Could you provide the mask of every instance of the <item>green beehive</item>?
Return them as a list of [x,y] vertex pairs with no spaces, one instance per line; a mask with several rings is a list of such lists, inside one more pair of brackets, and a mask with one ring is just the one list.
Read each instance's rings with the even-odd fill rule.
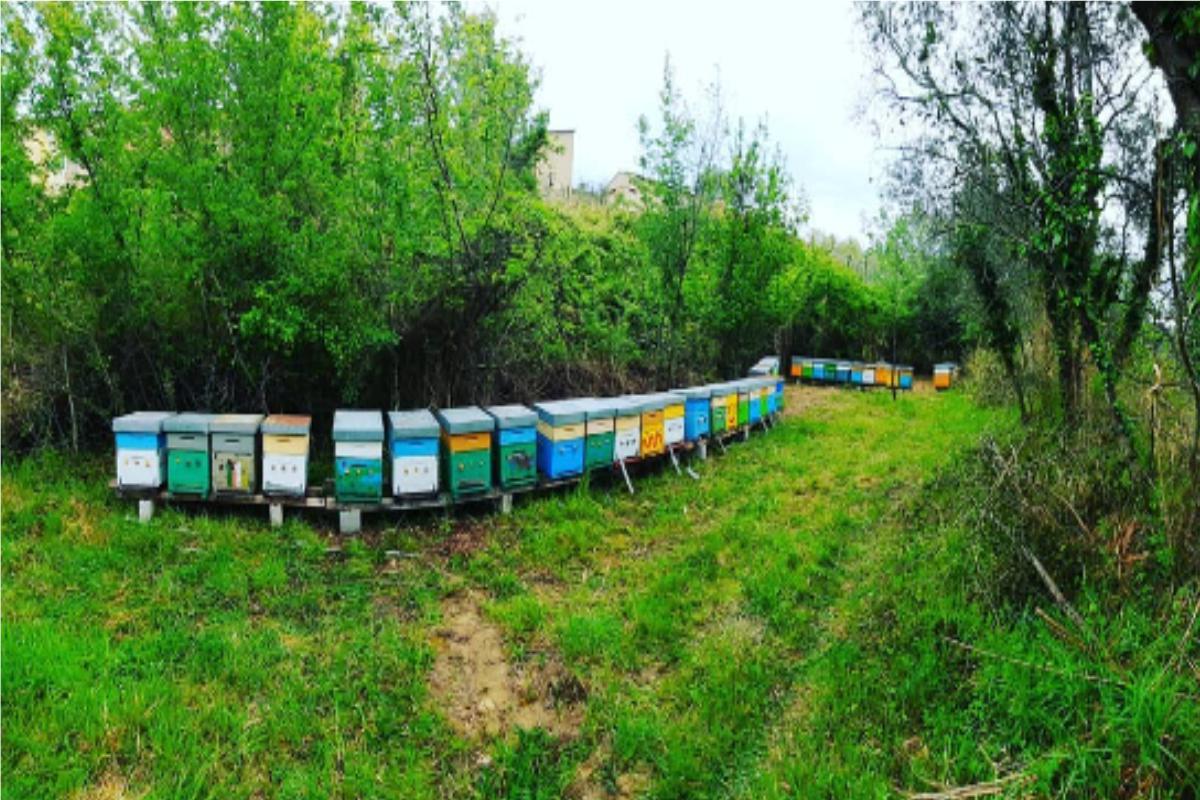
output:
[[168,491],[174,494],[189,494],[208,496],[211,485],[209,441],[209,429],[215,415],[189,412],[168,417],[163,422],[163,430],[167,436],[167,450],[168,456],[167,475]]
[[358,410],[340,409],[335,412],[332,433],[335,449],[335,491],[337,500],[342,503],[360,503],[377,502],[382,498],[383,476],[383,451],[385,432],[382,412],[375,410]]
[[492,487],[492,443],[495,420],[477,406],[439,410],[436,414],[442,429],[442,462],[445,478],[445,484],[453,498],[490,491]]
[[485,411],[496,421],[496,445],[493,449],[495,453],[496,477],[499,485],[503,490],[533,485],[537,478],[536,455],[536,432],[537,414],[523,405],[488,406]]
[[709,386],[711,390],[710,413],[710,428],[713,436],[723,434],[728,428],[727,418],[728,398],[735,390],[726,384],[713,384]]
[[584,466],[586,471],[598,469],[610,469],[614,460],[616,399],[612,398],[592,398],[579,400],[578,404],[585,410],[585,441]]

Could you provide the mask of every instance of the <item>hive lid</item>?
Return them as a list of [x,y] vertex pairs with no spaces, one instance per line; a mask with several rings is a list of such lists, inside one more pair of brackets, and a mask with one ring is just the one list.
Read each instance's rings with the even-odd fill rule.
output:
[[636,416],[640,415],[643,409],[641,399],[636,396],[621,396],[623,397],[611,398],[613,404],[615,416],[621,417]]
[[621,401],[617,398],[588,398],[577,401],[580,406],[584,409],[586,420],[600,419],[611,419],[616,415],[617,409]]
[[340,409],[335,411],[332,434],[334,441],[350,442],[355,441],[376,442],[384,439],[383,417],[379,410],[356,410]]
[[661,399],[664,408],[668,406],[683,405],[687,398],[682,394],[673,390],[672,391],[656,392],[650,396]]
[[392,411],[387,414],[389,433],[392,439],[430,438],[439,436],[440,428],[437,420],[429,410],[425,409],[404,411]]
[[438,410],[436,415],[442,427],[447,433],[456,435],[463,434],[485,432],[492,432],[495,428],[495,420],[477,406],[469,406]]
[[163,423],[168,418],[174,416],[174,412],[150,411],[138,411],[112,419],[112,431],[122,433],[161,433],[163,429]]
[[268,416],[262,421],[261,430],[262,434],[277,435],[288,435],[305,436],[309,434],[311,426],[311,416],[290,414],[273,414]]
[[711,386],[696,386],[671,390],[675,393],[683,396],[688,399],[706,399],[711,397],[713,393]]
[[951,371],[957,368],[957,364],[953,362],[944,362],[933,365],[935,370]]
[[210,432],[217,433],[254,434],[258,431],[263,418],[262,414],[223,414],[215,417],[210,424]]
[[582,423],[586,418],[586,412],[585,408],[578,399],[552,401],[535,404],[534,407],[540,420],[552,426],[557,426]]
[[736,388],[728,383],[715,383],[709,385],[709,388],[713,397],[726,397],[736,392]]
[[485,408],[486,412],[495,419],[496,428],[502,430],[516,428],[532,427],[536,425],[537,419],[536,413],[524,405],[516,404],[492,406]]
[[167,417],[162,423],[162,431],[169,433],[197,433],[208,434],[215,415],[207,413],[185,412]]
[[631,396],[638,400],[642,413],[663,410],[666,404],[664,399],[661,394],[655,394],[651,394],[635,395]]

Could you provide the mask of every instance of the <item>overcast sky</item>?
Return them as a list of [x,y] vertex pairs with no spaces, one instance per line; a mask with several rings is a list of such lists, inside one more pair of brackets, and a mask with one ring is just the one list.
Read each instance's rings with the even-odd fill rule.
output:
[[862,97],[867,64],[857,45],[854,7],[850,3],[666,1],[552,2],[548,0],[488,0],[483,5],[496,10],[503,35],[517,39],[542,76],[536,102],[549,113],[551,127],[575,129],[575,183],[604,184],[617,170],[636,169],[639,150],[635,121],[643,113],[654,119],[665,54],[670,53],[679,86],[690,100],[700,101],[703,86],[719,76],[728,115],[754,121],[766,117],[772,138],[781,146],[792,175],[809,199],[811,228],[844,238],[853,236],[865,243],[865,222],[878,212],[878,185],[885,163],[865,122],[856,121],[854,112]]

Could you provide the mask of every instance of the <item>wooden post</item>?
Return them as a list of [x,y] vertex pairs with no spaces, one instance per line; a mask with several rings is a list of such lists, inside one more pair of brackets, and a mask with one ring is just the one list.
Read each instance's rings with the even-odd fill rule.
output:
[[623,458],[618,460],[619,466],[629,492],[631,495],[635,493],[634,488],[628,473],[624,459]]
[[361,532],[361,509],[348,509],[346,510],[339,510],[339,530],[342,535],[353,535]]

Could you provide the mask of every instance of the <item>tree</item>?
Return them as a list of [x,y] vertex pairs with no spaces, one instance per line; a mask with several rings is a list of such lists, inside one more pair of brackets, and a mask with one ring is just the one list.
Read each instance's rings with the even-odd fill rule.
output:
[[661,304],[666,325],[661,329],[659,348],[666,380],[674,384],[679,370],[677,333],[683,324],[685,308],[684,285],[716,196],[717,178],[715,171],[723,125],[718,88],[711,88],[708,117],[698,123],[676,86],[673,68],[668,56],[664,64],[658,127],[653,127],[645,116],[639,119],[638,128],[642,151],[640,161],[645,208],[639,219],[639,234],[647,244],[652,261],[659,271],[662,283]]
[[961,182],[982,171],[996,170],[1007,209],[969,222],[992,227],[1010,241],[1035,280],[1040,304],[1050,324],[1057,361],[1060,406],[1067,420],[1078,416],[1085,349],[1100,374],[1112,417],[1124,440],[1132,446],[1130,425],[1116,389],[1119,373],[1115,343],[1124,336],[1121,325],[1141,325],[1141,316],[1120,315],[1121,309],[1143,303],[1151,282],[1136,279],[1140,267],[1153,273],[1155,267],[1125,255],[1122,231],[1129,226],[1110,227],[1100,213],[1104,205],[1116,209],[1128,220],[1145,224],[1153,169],[1145,167],[1154,144],[1153,92],[1138,92],[1153,81],[1145,66],[1126,57],[1139,35],[1131,14],[1123,7],[1071,4],[960,6],[912,4],[864,6],[863,21],[878,54],[879,95],[890,109],[917,123],[919,132],[905,145],[920,173],[919,189],[942,215],[951,207]]

